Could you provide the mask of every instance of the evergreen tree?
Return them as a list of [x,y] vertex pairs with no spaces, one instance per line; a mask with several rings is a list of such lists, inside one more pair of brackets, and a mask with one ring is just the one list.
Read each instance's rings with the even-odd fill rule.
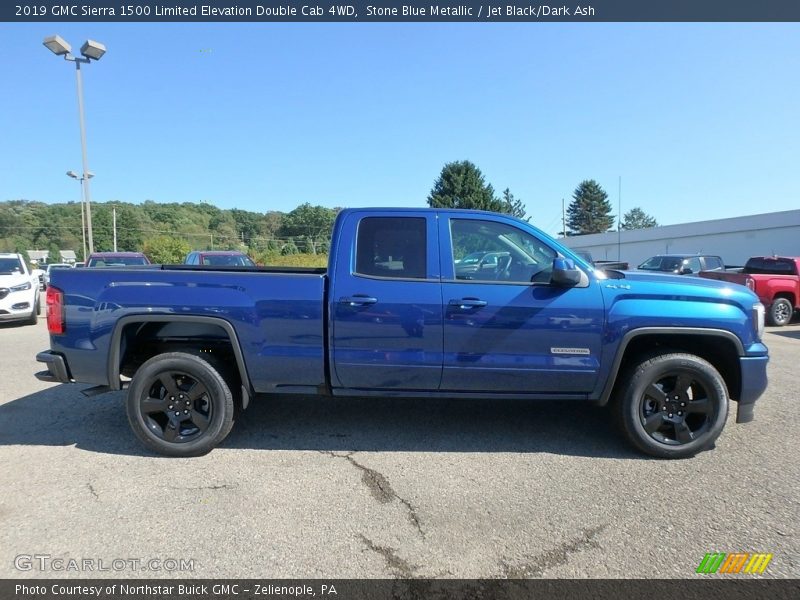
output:
[[526,218],[526,211],[523,202],[512,194],[509,188],[506,188],[503,192],[503,212],[505,213],[521,219],[529,220],[530,216]]
[[611,213],[611,206],[607,198],[607,194],[595,180],[583,180],[573,193],[573,200],[570,204],[567,211],[568,215],[567,224],[569,230],[569,235],[579,235],[606,232],[613,226],[614,217]]
[[635,207],[625,214],[621,225],[621,229],[626,230],[646,229],[659,226],[656,219],[646,213],[639,207]]
[[430,208],[449,208],[472,209],[500,212],[504,212],[503,202],[495,197],[493,187],[486,183],[483,175],[478,167],[469,161],[458,161],[445,164],[427,199]]

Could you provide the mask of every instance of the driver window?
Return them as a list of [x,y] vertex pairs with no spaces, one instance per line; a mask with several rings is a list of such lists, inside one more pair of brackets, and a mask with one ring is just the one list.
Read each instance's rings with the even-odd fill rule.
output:
[[691,271],[691,273],[698,273],[702,270],[701,267],[700,260],[698,257],[694,257],[687,260],[685,264]]
[[487,281],[513,283],[550,282],[553,259],[557,256],[556,252],[535,237],[515,227],[498,222],[468,219],[450,219],[455,278],[461,280]]

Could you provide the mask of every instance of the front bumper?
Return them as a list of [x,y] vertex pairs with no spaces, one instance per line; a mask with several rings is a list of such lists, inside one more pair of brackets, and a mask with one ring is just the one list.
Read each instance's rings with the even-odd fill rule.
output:
[[7,288],[3,288],[0,292],[0,321],[12,321],[30,318],[36,309],[36,305],[38,290],[27,290],[12,292]]
[[767,388],[767,365],[769,358],[766,354],[762,356],[752,356],[740,357],[741,389],[739,396],[736,423],[746,423],[754,420],[754,404]]
[[72,382],[65,359],[62,355],[54,353],[48,350],[38,353],[36,357],[37,362],[43,363],[47,366],[47,370],[38,372],[34,376],[41,381],[56,383],[68,383]]

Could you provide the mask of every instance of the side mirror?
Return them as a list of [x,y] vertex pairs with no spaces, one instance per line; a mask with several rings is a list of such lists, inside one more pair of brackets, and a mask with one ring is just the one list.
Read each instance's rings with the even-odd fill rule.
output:
[[568,287],[572,287],[581,282],[581,271],[575,267],[574,260],[563,258],[555,258],[553,262],[553,269],[551,279],[551,283],[559,286]]
[[693,274],[693,270],[689,267],[684,267],[682,268],[681,268],[679,273],[683,275]]

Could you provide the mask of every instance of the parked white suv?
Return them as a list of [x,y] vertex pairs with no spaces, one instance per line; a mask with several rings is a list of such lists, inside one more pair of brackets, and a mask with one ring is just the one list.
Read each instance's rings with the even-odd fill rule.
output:
[[36,324],[40,312],[39,297],[39,278],[31,273],[24,258],[20,254],[10,253],[0,253],[0,321],[24,320],[29,324]]

